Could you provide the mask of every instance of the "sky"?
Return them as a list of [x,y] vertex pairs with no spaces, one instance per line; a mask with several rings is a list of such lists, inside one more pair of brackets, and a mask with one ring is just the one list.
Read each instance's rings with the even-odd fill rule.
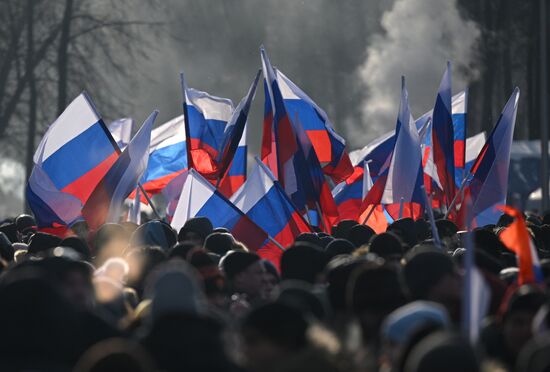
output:
[[[107,121],[129,115],[139,126],[154,109],[160,110],[157,126],[181,114],[181,96],[178,72],[184,71],[189,86],[215,95],[232,99],[235,104],[244,96],[260,64],[259,47],[264,45],[273,64],[298,85],[327,112],[336,129],[347,140],[349,151],[362,147],[377,136],[394,128],[398,109],[401,74],[406,76],[413,116],[418,116],[432,108],[446,61],[452,61],[454,92],[463,89],[476,75],[476,54],[479,32],[477,25],[463,16],[457,9],[456,0],[348,0],[344,1],[324,0],[228,0],[220,1],[198,0],[154,1],[150,10],[137,7],[129,10],[127,17],[162,21],[163,25],[154,31],[142,28],[137,42],[142,42],[146,58],[127,59],[128,77],[108,88],[115,95],[122,97],[128,104],[117,112],[101,112]],[[24,183],[17,163],[5,161],[0,164],[1,175],[0,190],[21,199]],[[259,150],[263,109],[263,91],[259,88],[248,124],[249,147],[254,154]]]

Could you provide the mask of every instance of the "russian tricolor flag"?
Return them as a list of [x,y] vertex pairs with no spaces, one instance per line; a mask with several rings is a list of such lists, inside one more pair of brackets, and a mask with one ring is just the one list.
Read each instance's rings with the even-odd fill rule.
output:
[[152,127],[158,112],[154,111],[144,123],[140,129],[102,179],[97,185],[81,211],[89,226],[90,230],[96,230],[103,224],[107,222],[118,222],[121,216],[123,202],[128,196],[137,186],[147,166]]
[[173,179],[188,168],[187,159],[185,127],[183,114],[154,129],[151,134],[151,141],[149,151],[149,158],[147,168],[141,180],[142,187],[149,193],[154,194],[158,193]]
[[205,92],[200,91],[187,87],[183,72],[181,76],[182,93],[184,97],[183,107],[187,142],[187,153],[189,166],[195,169],[204,177],[210,179],[217,179],[219,171],[216,160],[223,141],[226,125],[230,120],[234,111],[234,107],[232,101],[228,99],[213,96]]
[[[496,224],[500,215],[495,206],[505,204],[507,193],[510,156],[520,91],[516,87],[504,108],[496,124],[479,154],[470,171],[469,175],[464,181],[465,186],[464,192],[472,201],[471,216],[475,219],[478,226],[483,226],[489,224]],[[460,226],[468,225],[470,221],[462,220],[466,217],[464,210],[460,210],[455,218]],[[464,209],[465,202],[459,208]]]
[[364,201],[361,210],[366,210],[366,206],[374,204],[383,204],[393,219],[398,219],[401,201],[404,203],[404,216],[416,219],[421,215],[424,198],[421,188],[423,181],[422,159],[419,136],[414,120],[411,115],[408,100],[408,93],[405,87],[403,77],[403,84],[399,112],[395,134],[396,139],[389,166],[378,178]]
[[450,63],[447,63],[447,67],[442,78],[439,88],[433,112],[432,123],[432,146],[433,158],[437,171],[438,178],[445,197],[444,203],[449,206],[456,192],[455,187],[454,132],[452,116],[451,97],[451,72]]
[[49,128],[38,146],[33,159],[35,164],[40,167],[52,182],[57,190],[70,194],[78,198],[81,202],[85,203],[95,187],[105,174],[118,156],[109,133],[99,114],[97,113],[91,100],[86,93],[82,93],[73,100],[65,110]]
[[270,170],[260,161],[256,159],[256,167],[243,186],[232,196],[231,201],[250,218],[279,243],[285,247],[289,246],[300,233],[312,231],[308,225],[300,214],[294,207],[282,187],[275,179]]
[[335,183],[341,182],[350,176],[353,172],[353,167],[345,148],[345,140],[335,132],[333,126],[325,112],[305,93],[287,77],[277,69],[276,77],[284,103],[287,112],[292,122],[295,118],[299,120],[311,142],[321,165],[324,173],[332,178]]
[[[188,219],[199,216],[208,218],[214,227],[226,227],[237,240],[243,242],[249,249],[257,251],[259,255],[267,259],[271,259],[275,256],[279,256],[282,252],[282,248],[273,243],[267,233],[227,199],[194,169],[190,169],[188,173],[181,175],[183,185],[171,224],[178,232]],[[278,259],[273,261],[278,265]]]

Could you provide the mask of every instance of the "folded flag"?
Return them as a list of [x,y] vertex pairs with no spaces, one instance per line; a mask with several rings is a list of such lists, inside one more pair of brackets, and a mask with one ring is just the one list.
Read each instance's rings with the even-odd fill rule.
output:
[[350,176],[353,172],[353,167],[350,158],[346,151],[346,144],[344,139],[336,133],[327,115],[314,101],[286,76],[277,69],[276,77],[287,113],[292,121],[296,118],[300,121],[312,145],[322,167],[324,174],[331,177],[335,183],[341,182]]
[[58,190],[48,176],[39,165],[35,165],[29,178],[26,190],[26,200],[34,215],[36,220],[38,229],[41,230],[47,229],[49,233],[61,228],[63,232],[67,227],[81,218],[82,203],[78,198],[72,195]]
[[99,114],[97,113],[91,100],[86,93],[82,93],[70,103],[62,114],[52,123],[43,137],[34,155],[34,164],[40,167],[52,182],[56,189],[74,196],[84,203],[118,156],[109,133]]
[[294,207],[279,183],[275,179],[270,170],[258,159],[255,159],[257,164],[245,183],[231,198],[232,203],[234,204],[281,245],[286,247],[293,243],[295,238],[301,233],[312,231],[301,215]]
[[114,121],[109,124],[108,128],[112,136],[116,142],[119,148],[122,150],[127,146],[131,138],[132,131],[133,125],[133,118],[122,118]]
[[192,168],[181,177],[184,182],[174,214],[171,224],[173,228],[179,231],[188,219],[195,217],[207,217],[212,223],[213,227],[224,227],[228,229],[237,240],[243,242],[250,250],[257,251],[260,256],[270,258],[275,254],[277,256],[281,254],[275,251],[283,251],[270,238],[267,233],[219,192],[215,188],[212,184]]
[[82,210],[82,214],[92,231],[96,230],[103,224],[107,222],[118,222],[121,216],[122,206],[125,200],[128,196],[137,186],[147,167],[148,157],[152,126],[159,111],[154,111],[147,119],[137,133],[117,159],[93,191]]
[[[516,87],[505,106],[496,124],[471,168],[469,175],[463,182],[464,194],[472,200],[472,208],[471,217],[475,219],[478,226],[497,223],[500,214],[494,206],[505,204],[507,192],[510,156],[520,91]],[[467,226],[472,221],[467,221],[464,210],[460,210],[465,204],[461,203],[457,215],[453,217],[454,207],[450,209],[451,217],[460,226]]]
[[152,194],[158,193],[173,179],[188,168],[187,159],[186,141],[184,119],[183,114],[154,129],[151,133],[151,141],[149,149],[149,158],[146,170],[141,180],[141,183],[145,191]]
[[424,196],[421,188],[423,181],[422,159],[418,132],[410,112],[408,101],[408,93],[405,87],[403,77],[403,84],[398,118],[396,128],[396,137],[394,149],[392,153],[389,167],[378,177],[363,203],[361,210],[365,210],[368,205],[383,204],[393,219],[398,219],[401,201],[405,202],[403,216],[417,218],[421,215],[424,202]]
[[216,163],[224,136],[226,125],[231,119],[234,109],[233,104],[231,100],[210,95],[210,94],[187,87],[183,73],[181,73],[181,79],[182,93],[184,98],[183,107],[187,141],[187,154],[189,166],[197,170],[200,174],[209,179],[217,179],[219,171]]
[[451,78],[450,63],[448,62],[447,67],[442,78],[439,88],[433,112],[432,123],[432,144],[433,160],[437,170],[439,182],[443,191],[445,205],[449,206],[455,195],[455,172],[454,149],[454,132],[452,116],[451,99]]
[[532,238],[528,230],[522,213],[516,209],[508,206],[501,206],[498,208],[505,213],[513,217],[514,221],[499,234],[500,239],[506,247],[516,254],[519,268],[518,281],[518,285],[537,283],[542,283],[544,279],[538,255]]

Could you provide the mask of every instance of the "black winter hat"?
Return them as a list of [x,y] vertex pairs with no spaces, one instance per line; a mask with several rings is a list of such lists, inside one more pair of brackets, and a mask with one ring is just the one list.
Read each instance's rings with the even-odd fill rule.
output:
[[237,275],[245,270],[250,266],[256,262],[260,261],[262,259],[257,255],[252,253],[239,251],[232,251],[222,258],[220,262],[220,267],[228,280],[232,280]]

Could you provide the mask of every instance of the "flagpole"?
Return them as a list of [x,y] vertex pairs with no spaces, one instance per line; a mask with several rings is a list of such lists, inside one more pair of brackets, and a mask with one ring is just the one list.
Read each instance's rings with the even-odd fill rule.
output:
[[372,207],[368,214],[365,218],[361,224],[363,225],[367,224],[365,223],[367,222],[374,211],[376,207],[376,205],[374,204],[372,204]]
[[316,201],[315,203],[317,212],[319,215],[319,219],[320,219],[324,229],[326,233],[330,233],[326,225],[326,223],[321,212],[321,210],[318,202]]
[[284,247],[273,238],[269,235],[267,235],[267,238],[274,244],[283,252],[285,252],[285,251]]
[[471,175],[470,171],[467,176],[463,180],[459,190],[455,194],[455,195],[444,216],[444,219],[447,219],[452,210],[454,210],[454,207],[459,195],[463,193],[465,187],[468,179]]
[[401,197],[400,200],[400,206],[399,210],[398,219],[399,219],[403,218],[404,204],[404,197]]
[[432,207],[429,203],[429,198],[428,196],[424,185],[421,186],[421,187],[425,201],[427,205],[426,207],[428,212],[428,216],[429,218],[432,231],[432,236],[437,247],[441,249],[443,249],[443,245],[442,245],[436,225]]
[[[110,142],[117,154],[121,154],[123,152],[122,151],[113,137],[106,125],[102,119],[101,120],[100,118],[99,123]],[[144,189],[140,182],[138,182],[137,186],[138,186],[142,193],[145,198],[151,207],[151,208],[157,219],[162,220],[152,201],[149,197],[147,193]]]

